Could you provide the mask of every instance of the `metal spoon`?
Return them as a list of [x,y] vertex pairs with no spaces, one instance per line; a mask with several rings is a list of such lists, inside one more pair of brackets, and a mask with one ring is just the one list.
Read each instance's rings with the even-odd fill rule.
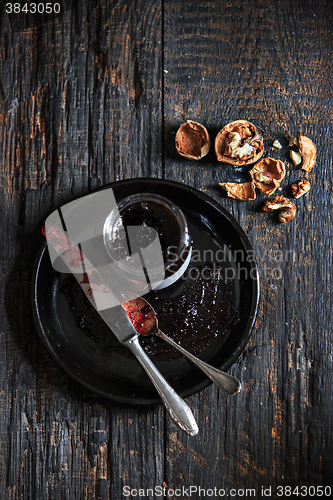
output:
[[212,366],[201,360],[189,352],[170,338],[163,332],[159,328],[156,313],[151,304],[141,297],[139,297],[134,299],[123,302],[122,305],[138,332],[144,335],[156,335],[168,343],[180,352],[192,362],[206,374],[226,395],[231,396],[236,394],[241,390],[241,382],[236,378]]

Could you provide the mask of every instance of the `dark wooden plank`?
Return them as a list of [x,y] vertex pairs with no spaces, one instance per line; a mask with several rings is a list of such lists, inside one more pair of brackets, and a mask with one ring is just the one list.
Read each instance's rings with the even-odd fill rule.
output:
[[[178,3],[166,0],[164,4],[164,110],[166,150],[165,159],[166,176],[189,184],[208,193],[231,212],[246,231],[257,253],[262,287],[259,314],[250,342],[231,372],[242,379],[244,389],[237,397],[227,399],[211,387],[190,400],[197,412],[200,435],[194,440],[171,428],[167,436],[167,483],[173,488],[191,484],[207,488],[255,488],[258,493],[262,486],[276,490],[277,485],[327,485],[332,483],[332,465],[331,461],[332,433],[330,418],[332,407],[331,389],[332,385],[330,315],[332,300],[329,288],[332,277],[332,228],[330,217],[332,206],[331,140],[327,131],[333,124],[329,113],[332,91],[332,40],[330,28],[332,9],[331,3],[273,1],[245,2],[235,0],[231,2],[214,1]],[[232,120],[244,118],[254,122],[263,133],[268,155],[282,159],[289,165],[282,193],[288,193],[287,186],[301,176],[309,178],[313,188],[308,196],[297,201],[298,215],[293,222],[284,226],[277,224],[270,215],[259,213],[264,196],[248,204],[227,199],[218,187],[218,182],[246,180],[246,174],[217,162],[213,151],[201,161],[184,160],[174,150],[175,131],[184,120],[192,119],[206,126],[214,139],[219,129]],[[300,129],[318,145],[318,164],[310,175],[296,171],[288,159],[286,137]],[[271,147],[274,138],[280,139],[284,147],[281,153]]]
[[[332,259],[332,142],[330,138],[332,82],[332,4],[327,0],[321,3],[260,0],[254,3],[238,0],[177,3],[170,1],[79,1],[62,2],[60,15],[6,15],[4,2],[0,7],[0,136],[1,140],[0,219],[2,230],[0,244],[1,281],[0,344],[0,498],[68,499],[73,498],[120,498],[123,486],[151,488],[165,481],[169,488],[196,485],[205,488],[261,488],[280,485],[331,485],[332,411],[332,339],[330,334]],[[262,281],[262,296],[256,326],[246,349],[231,371],[243,381],[243,391],[235,398],[226,398],[213,386],[188,400],[201,426],[199,437],[189,438],[177,428],[161,408],[134,409],[111,405],[70,380],[50,359],[38,339],[30,313],[30,278],[35,255],[42,241],[40,226],[52,209],[113,180],[138,176],[163,177],[181,181],[207,192],[226,207],[241,223],[257,252]],[[286,144],[286,135],[301,129],[318,145],[318,164],[309,177],[313,188],[306,198],[299,200],[297,220],[286,226],[277,225],[270,215],[258,212],[262,197],[248,205],[227,199],[217,186],[220,181],[245,178],[241,172],[217,163],[212,151],[202,162],[185,161],[174,152],[174,138],[177,127],[188,117],[205,124],[213,137],[222,126],[235,118],[249,118],[263,131],[268,154],[287,160],[286,148],[280,153],[269,148],[274,137]],[[300,174],[289,165],[285,187]],[[279,262],[279,250],[286,259]]]
[[1,498],[65,499],[120,498],[122,485],[149,483],[152,472],[159,483],[163,481],[164,466],[163,449],[164,411],[158,407],[146,411],[112,405],[73,382],[53,363],[38,339],[30,311],[30,279],[36,253],[42,241],[40,229],[45,217],[58,206],[111,181],[138,176],[162,176],[161,27],[161,2],[113,2],[109,1],[77,2],[61,2],[61,13],[57,15],[7,14],[2,2],[0,26],[0,125],[1,149],[0,212],[2,233],[0,254],[2,274],[1,298],[7,307],[1,309],[1,372],[0,377],[1,409],[0,430]]

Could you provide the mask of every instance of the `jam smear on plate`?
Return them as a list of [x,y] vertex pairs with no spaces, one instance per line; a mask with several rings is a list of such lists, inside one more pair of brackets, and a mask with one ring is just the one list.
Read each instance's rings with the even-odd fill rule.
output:
[[[160,329],[179,344],[194,354],[198,354],[216,339],[222,340],[227,337],[232,329],[239,320],[239,313],[236,303],[233,282],[227,279],[221,269],[208,263],[194,268],[189,268],[181,279],[168,291],[153,292],[143,297],[150,302],[156,313]],[[67,276],[62,283],[61,290],[67,298],[70,308],[74,315],[76,324],[89,338],[94,340],[103,353],[106,359],[115,348],[126,357],[132,357],[130,351],[120,344],[110,331],[95,309],[91,305],[73,276]],[[151,335],[145,336],[141,335],[139,341],[153,361],[165,361],[182,357],[182,355],[158,337]]]

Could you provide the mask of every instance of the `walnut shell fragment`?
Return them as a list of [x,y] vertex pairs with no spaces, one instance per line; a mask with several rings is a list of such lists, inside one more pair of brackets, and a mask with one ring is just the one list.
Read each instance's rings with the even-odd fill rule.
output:
[[228,197],[242,201],[253,201],[256,197],[255,190],[255,186],[253,182],[237,183],[230,183],[218,183],[226,192]]
[[303,136],[298,131],[298,138],[299,150],[303,160],[301,165],[301,169],[310,172],[316,163],[316,147],[312,140],[307,137]]
[[180,155],[188,159],[198,160],[204,157],[209,151],[211,143],[207,129],[202,125],[194,121],[188,120],[181,125],[176,134],[175,145],[177,150]]
[[226,125],[217,135],[215,141],[215,151],[218,161],[224,162],[239,166],[251,164],[259,160],[264,151],[263,138],[259,135],[255,126],[246,120],[236,120]]
[[293,202],[282,196],[277,196],[273,198],[266,201],[263,206],[263,211],[273,211],[280,210],[278,217],[280,222],[285,223],[291,220],[295,217],[296,211],[296,207]]
[[278,187],[285,176],[285,168],[284,164],[280,160],[276,160],[272,158],[268,157],[259,161],[249,172],[253,181],[255,185],[260,191],[268,196],[275,192]]
[[298,198],[299,198],[305,194],[310,190],[311,186],[309,181],[305,179],[300,179],[300,180],[294,183],[290,186],[292,191],[293,196],[297,199]]

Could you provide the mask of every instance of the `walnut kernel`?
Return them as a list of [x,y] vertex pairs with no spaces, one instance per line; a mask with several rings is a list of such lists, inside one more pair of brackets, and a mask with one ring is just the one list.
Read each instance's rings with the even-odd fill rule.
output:
[[239,166],[253,163],[260,159],[264,151],[263,139],[258,133],[256,127],[251,123],[245,120],[237,120],[225,126],[217,135],[215,141],[215,150],[218,161],[224,162]]
[[305,194],[309,191],[311,187],[310,182],[305,179],[300,179],[300,180],[294,183],[290,186],[292,191],[293,196],[297,199],[298,198],[299,198]]
[[209,151],[211,143],[207,129],[202,125],[196,122],[187,119],[187,122],[182,124],[176,133],[175,144],[177,150],[180,155],[188,159],[198,160],[204,157]]
[[295,150],[290,150],[289,155],[290,153],[290,157],[296,167],[297,166],[302,162],[302,157],[300,153],[298,152],[293,151]]
[[242,201],[252,201],[256,198],[255,191],[255,186],[253,182],[247,182],[243,183],[222,183],[218,184],[226,191],[228,197],[230,197]]
[[280,222],[285,223],[291,220],[295,217],[296,211],[296,207],[293,202],[282,196],[277,196],[271,199],[265,201],[263,208],[263,211],[271,211],[280,210],[278,217]]
[[273,145],[274,148],[278,149],[282,149],[282,147],[281,143],[277,140],[275,140],[272,145]]

